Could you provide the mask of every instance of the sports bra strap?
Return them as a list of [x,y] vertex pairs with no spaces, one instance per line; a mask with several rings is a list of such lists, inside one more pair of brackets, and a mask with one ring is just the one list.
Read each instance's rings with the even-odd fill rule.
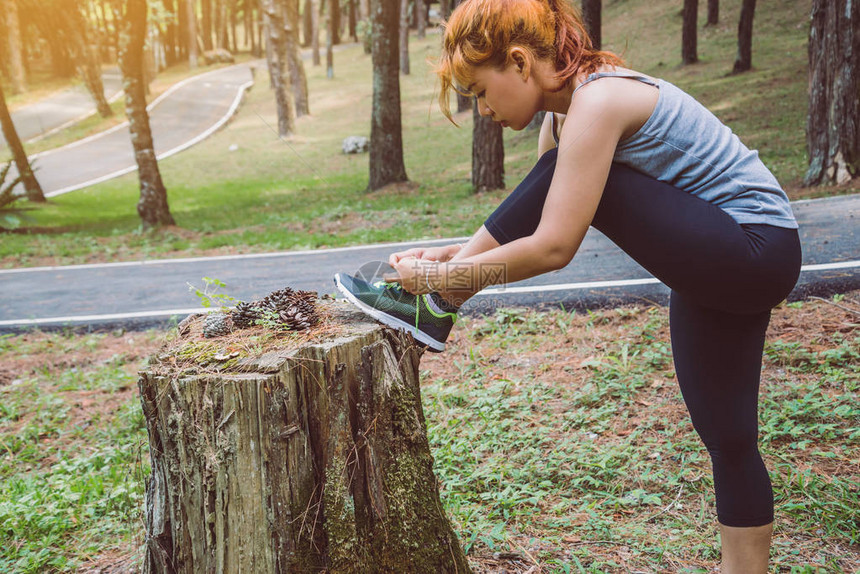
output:
[[637,80],[652,86],[659,87],[656,81],[643,75],[624,72],[597,72],[589,75],[574,91],[572,97],[580,89],[587,84],[595,80],[605,77],[617,77],[633,79]]

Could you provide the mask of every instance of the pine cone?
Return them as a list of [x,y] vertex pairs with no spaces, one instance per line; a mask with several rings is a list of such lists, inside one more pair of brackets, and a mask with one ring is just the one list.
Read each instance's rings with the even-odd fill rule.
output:
[[295,299],[295,291],[288,287],[287,288],[272,292],[263,299],[263,303],[274,311],[277,312],[286,309],[292,305]]
[[222,313],[212,313],[207,315],[204,321],[203,332],[204,337],[209,338],[221,336],[228,334],[233,331],[233,324],[229,315]]
[[260,314],[257,308],[260,304],[259,302],[253,302],[249,303],[241,302],[236,305],[235,309],[231,312],[231,316],[234,326],[239,329],[244,329],[253,326],[258,318],[260,318]]

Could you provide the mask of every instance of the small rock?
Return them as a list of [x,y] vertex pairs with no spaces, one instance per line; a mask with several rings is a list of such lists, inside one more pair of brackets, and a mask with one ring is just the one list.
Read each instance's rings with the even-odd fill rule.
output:
[[343,140],[342,149],[344,154],[355,154],[367,152],[369,148],[369,142],[367,138],[360,136],[349,136]]
[[229,146],[228,150],[231,152],[237,151],[239,148],[240,147],[236,144],[233,144]]
[[216,49],[214,50],[206,51],[203,55],[206,66],[215,63],[235,63],[235,58],[228,50],[222,49]]

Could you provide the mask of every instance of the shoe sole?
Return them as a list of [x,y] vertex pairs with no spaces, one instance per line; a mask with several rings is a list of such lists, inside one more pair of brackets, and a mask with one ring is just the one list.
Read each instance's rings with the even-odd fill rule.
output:
[[335,274],[334,279],[335,284],[339,292],[343,295],[353,304],[368,315],[388,326],[407,333],[419,342],[427,346],[428,350],[435,352],[443,352],[445,349],[445,343],[440,343],[419,330],[413,325],[378,310],[356,298],[340,281],[340,274]]

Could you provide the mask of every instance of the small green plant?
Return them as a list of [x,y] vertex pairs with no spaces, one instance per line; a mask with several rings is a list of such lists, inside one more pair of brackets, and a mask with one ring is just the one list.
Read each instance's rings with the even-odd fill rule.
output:
[[198,288],[188,282],[189,291],[193,292],[200,300],[203,307],[208,308],[217,306],[226,311],[230,307],[237,301],[236,298],[223,293],[218,293],[218,290],[226,286],[224,282],[220,280],[208,277],[203,277],[204,285],[203,289]]
[[20,175],[7,185],[5,183],[12,166],[12,162],[10,160],[0,171],[0,227],[11,229],[17,228],[21,224],[21,220],[19,216],[11,212],[9,207],[23,196],[14,194],[13,190],[21,181]]

